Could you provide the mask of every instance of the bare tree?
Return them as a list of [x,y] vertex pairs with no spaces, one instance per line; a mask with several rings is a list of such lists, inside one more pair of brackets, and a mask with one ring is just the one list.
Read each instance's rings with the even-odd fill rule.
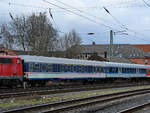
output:
[[[13,43],[11,43],[18,47],[24,51],[34,51],[36,55],[37,54],[40,54],[38,55],[48,52],[46,51],[51,51],[55,49],[54,44],[54,43],[57,39],[57,32],[52,26],[52,25],[48,19],[46,15],[46,13],[38,13],[40,14],[33,13],[32,15],[26,16],[24,15],[20,17],[13,18],[11,14],[11,16],[12,20],[8,26],[6,27],[5,28],[5,32],[2,34],[5,34],[5,39],[9,39],[10,36]],[[10,40],[6,40],[8,41]]]
[[13,48],[14,42],[14,40],[12,34],[11,34],[9,30],[8,32],[6,25],[2,25],[1,28],[1,40],[4,46],[9,49]]
[[79,53],[80,53],[80,49],[77,49],[77,46],[81,44],[82,40],[81,42],[81,38],[78,33],[74,30],[70,31],[69,33],[65,33],[59,41],[60,41],[60,45],[63,50],[66,50],[66,57],[71,58],[76,58]]
[[60,40],[60,44],[62,48],[62,49],[67,50],[73,46],[78,45],[80,45],[82,41],[81,38],[77,32],[73,29],[73,30],[68,33],[65,33]]

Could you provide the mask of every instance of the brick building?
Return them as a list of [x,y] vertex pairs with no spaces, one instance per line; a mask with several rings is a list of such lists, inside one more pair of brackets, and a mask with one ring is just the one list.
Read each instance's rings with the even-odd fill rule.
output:
[[16,52],[15,52],[12,50],[6,48],[2,45],[0,45],[0,55],[6,55],[17,56]]
[[[136,45],[124,44],[114,44],[113,47],[113,56],[114,56],[111,61],[113,62],[130,63],[146,64],[150,64],[150,45],[144,45],[144,47],[142,46]],[[95,43],[91,45],[79,45],[76,47],[74,48],[80,49],[80,53],[78,55],[78,59],[87,59],[93,55],[93,53],[97,53],[97,55],[102,57],[105,58],[106,58],[106,55],[108,60],[109,58],[108,59],[109,55],[109,44],[95,44]],[[141,47],[142,47],[144,48],[142,49]],[[149,49],[147,49],[148,47]]]

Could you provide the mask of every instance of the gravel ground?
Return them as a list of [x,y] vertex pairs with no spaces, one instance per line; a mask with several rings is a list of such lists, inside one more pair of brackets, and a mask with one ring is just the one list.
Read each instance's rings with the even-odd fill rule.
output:
[[135,112],[133,113],[150,113],[150,107],[146,107],[142,109]]
[[[136,96],[123,99],[120,100],[116,102],[111,101],[113,102],[106,103],[102,105],[95,105],[88,107],[80,109],[79,109],[72,111],[67,112],[70,113],[116,113],[122,110],[126,109],[130,107],[136,106],[143,103],[150,101],[150,94],[146,94],[142,96]],[[150,108],[148,109],[144,108],[146,109],[143,111],[142,110],[136,113],[150,113]]]
[[[112,89],[99,90],[91,91],[75,92],[69,93],[63,94],[65,93],[61,94],[57,94],[49,95],[41,96],[42,100],[44,100],[48,98],[51,98],[51,101],[47,102],[46,103],[50,103],[57,102],[65,100],[69,100],[79,98],[81,98],[81,95],[83,99],[83,96],[90,97],[88,96],[100,95],[102,95],[100,94],[101,93],[103,94],[106,94],[107,91],[107,95],[109,93],[117,92],[115,91],[119,90],[119,92],[123,89],[127,90],[125,89],[127,88],[114,88]],[[8,109],[19,108],[27,106],[35,105],[39,105],[43,103],[43,102],[45,103],[45,101],[40,101],[40,103],[36,103],[32,104],[31,103],[27,104],[23,104],[22,106],[22,104],[15,106],[9,107],[5,107],[1,106],[0,108],[0,112],[3,111],[7,110]],[[3,102],[7,100],[0,100],[0,103],[4,104],[5,103]],[[39,102],[39,99],[41,98],[36,98],[38,99],[34,100]],[[131,87],[133,88],[129,88],[127,89],[132,89],[132,90],[136,87]],[[11,103],[12,99],[9,99],[9,103]],[[29,101],[31,98],[30,96]],[[20,100],[23,101],[23,99]],[[71,112],[70,112],[68,113],[73,113]],[[111,112],[109,112],[107,113],[111,113]],[[115,113],[113,111],[112,113]],[[149,97],[148,99],[150,99]],[[112,104],[114,104],[113,102]],[[96,112],[95,110],[94,112]],[[104,113],[106,113],[105,111]],[[101,92],[99,93],[98,92],[99,92]],[[92,95],[91,94],[92,92]],[[110,104],[111,106],[111,103]]]

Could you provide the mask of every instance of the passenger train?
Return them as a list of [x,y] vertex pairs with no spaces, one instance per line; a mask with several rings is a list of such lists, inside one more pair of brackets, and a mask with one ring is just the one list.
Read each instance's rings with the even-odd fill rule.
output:
[[80,80],[93,80],[117,78],[144,78],[149,79],[150,75],[150,66],[148,65],[131,64],[123,63],[106,62],[98,61],[80,60],[74,59],[58,58],[50,57],[34,56],[24,55],[18,56],[14,56],[0,55],[0,85],[5,84],[12,86],[13,85],[19,84],[26,83],[34,85],[36,83],[40,84],[44,84],[48,81],[50,80],[61,79],[65,80],[68,79],[75,80],[73,79]]

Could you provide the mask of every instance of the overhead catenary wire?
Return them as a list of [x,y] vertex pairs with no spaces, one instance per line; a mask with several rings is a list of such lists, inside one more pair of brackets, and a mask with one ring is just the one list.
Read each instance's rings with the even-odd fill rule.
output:
[[[7,4],[11,5],[23,7],[39,8],[40,9],[49,9],[49,7],[44,7],[32,5],[23,4],[10,2]],[[90,7],[79,7],[76,9],[77,8],[65,8],[73,11],[79,11],[77,9],[81,9],[84,10],[82,9],[87,10],[91,10],[95,9],[95,10],[99,9],[102,10],[103,8],[103,7],[97,6],[94,6]],[[131,6],[120,6],[112,4],[113,5],[107,5],[104,7],[114,8],[126,8],[139,7],[145,7],[145,5],[144,4],[146,3],[142,4]],[[52,8],[53,11],[60,12],[65,12],[63,11],[58,11],[60,10],[57,10],[61,8],[56,9],[58,8]]]
[[125,25],[120,22],[116,17],[114,17],[106,7],[103,7],[106,12],[116,21],[120,26],[121,24],[121,28],[127,29]]
[[[111,16],[118,24],[122,26],[122,28],[123,28],[127,31],[129,31],[135,34],[138,34],[143,36],[143,34],[141,34],[138,32],[137,32],[134,30],[127,27],[119,21],[116,17],[111,14],[109,10],[105,7],[104,6],[105,11],[110,15],[111,15]],[[139,38],[138,36],[137,38]],[[143,40],[144,40],[144,39],[143,38]]]
[[144,0],[142,0],[149,8],[150,6],[150,4]]
[[96,21],[95,20],[83,15],[77,13],[72,11],[60,6],[50,2],[46,0],[41,0],[47,3],[60,8],[66,11],[76,15],[90,21],[96,24],[101,25],[107,28],[115,30],[114,29],[114,28],[110,26],[108,26],[102,23],[100,23]]
[[[115,29],[113,27],[106,25],[102,23],[100,23],[96,21],[94,20],[96,19],[92,19],[88,17],[77,13],[73,11],[68,9],[55,4],[45,0],[43,0],[43,1],[48,3],[58,8],[63,9],[63,10],[71,13],[77,15],[90,21],[96,24],[103,25],[103,26],[108,28],[111,29]],[[9,3],[9,5],[19,5],[25,7],[34,7],[31,5],[17,4],[15,3]],[[38,8],[44,8],[42,7],[35,7]],[[46,9],[50,9],[45,7],[44,7]]]
[[[97,21],[102,21],[106,23],[106,20],[105,19],[94,15],[85,11],[79,9],[82,9],[87,8],[85,9],[93,8],[97,8],[97,9],[101,7],[80,7],[76,8],[71,6],[67,4],[57,0],[57,2],[59,2],[63,4],[64,5],[68,6],[70,8],[64,8],[70,10],[71,11],[75,11],[76,12],[77,11],[85,14],[93,18],[94,20],[97,19]],[[21,4],[9,2],[9,5],[16,5],[21,7],[25,7],[38,8],[42,8],[47,10],[50,8],[48,7],[35,6],[31,5]],[[51,8],[51,11],[55,12],[57,9],[55,8]],[[63,9],[61,8],[57,7],[60,9]],[[58,12],[62,12],[64,11],[60,11]],[[109,24],[113,24],[111,23],[109,22]],[[108,21],[107,22],[108,24]]]
[[64,5],[65,6],[66,6],[72,9],[76,9],[78,11],[82,13],[90,16],[95,19],[99,19],[97,20],[100,21],[106,22],[106,20],[101,18],[102,17],[99,17],[87,12],[79,9],[68,4],[58,0],[54,0]]

